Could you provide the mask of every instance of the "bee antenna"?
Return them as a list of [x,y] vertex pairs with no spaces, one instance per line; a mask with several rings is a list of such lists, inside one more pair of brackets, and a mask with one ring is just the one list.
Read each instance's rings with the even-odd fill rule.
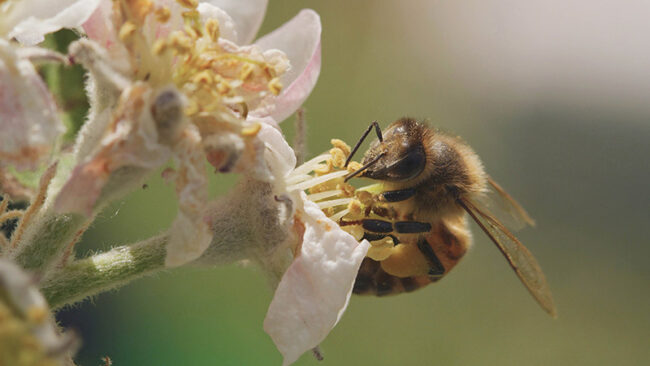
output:
[[374,126],[377,136],[380,142],[383,142],[383,139],[382,132],[379,125],[377,121],[373,121],[368,127],[356,144],[355,146],[346,160],[344,167],[347,167],[349,163],[354,155],[358,150],[360,146],[370,132],[373,127]]
[[382,158],[385,154],[383,151],[382,153],[378,155],[359,169],[353,172],[345,177],[344,182],[346,182],[350,179],[358,175],[369,167],[375,164],[378,160]]

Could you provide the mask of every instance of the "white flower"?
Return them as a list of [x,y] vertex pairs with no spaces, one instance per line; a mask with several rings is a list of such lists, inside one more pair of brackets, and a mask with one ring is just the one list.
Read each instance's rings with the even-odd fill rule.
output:
[[[189,10],[174,2],[114,2],[106,0],[83,26],[93,43],[83,39],[71,48],[71,57],[89,69],[92,78],[90,119],[80,133],[76,148],[76,167],[63,187],[55,205],[58,212],[81,212],[91,216],[111,194],[110,187],[120,187],[121,191],[137,186],[152,169],[172,156],[177,162],[177,169],[166,176],[175,181],[179,204],[178,216],[172,227],[167,259],[168,266],[178,266],[198,258],[208,246],[212,235],[205,214],[208,203],[206,160],[221,172],[254,172],[256,179],[264,180],[270,176],[265,164],[259,161],[264,147],[256,136],[262,124],[275,124],[295,111],[312,89],[320,69],[320,23],[318,14],[306,9],[285,25],[251,45],[247,45],[260,27],[267,2],[258,0],[201,2],[195,7],[188,1]],[[144,88],[132,97],[135,85]],[[132,183],[119,184],[128,178]],[[168,109],[181,112],[168,113]]]
[[[340,228],[336,222],[326,216],[320,208],[347,205],[352,198],[328,200],[317,204],[310,200],[303,190],[324,183],[339,179],[348,173],[344,170],[315,177],[306,174],[318,168],[318,163],[332,158],[327,154],[321,155],[295,169],[295,155],[280,133],[271,127],[264,127],[259,135],[266,145],[266,159],[274,174],[274,194],[290,196],[294,210],[294,231],[299,231],[296,236],[299,240],[294,245],[294,260],[282,277],[269,308],[263,327],[271,337],[284,357],[284,365],[291,364],[306,351],[318,346],[340,319],[348,303],[359,267],[369,248],[369,244],[365,239],[360,243],[351,235]],[[310,195],[318,200],[337,196],[341,193],[335,189]]]
[[25,49],[10,41],[13,37],[25,45],[32,46],[42,41],[45,34],[67,27],[77,27],[85,21],[98,4],[98,0],[57,1],[57,2],[29,0],[8,0],[0,3],[0,129],[2,133],[0,139],[0,168],[5,165],[12,165],[19,169],[34,169],[47,160],[57,138],[64,130],[55,102],[41,79],[26,54],[38,58],[47,58],[54,55],[43,50]]

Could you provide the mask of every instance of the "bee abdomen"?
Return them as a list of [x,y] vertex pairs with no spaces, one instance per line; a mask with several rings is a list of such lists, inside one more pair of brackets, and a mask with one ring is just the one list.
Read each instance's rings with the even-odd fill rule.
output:
[[[380,296],[393,295],[405,292],[411,292],[439,280],[453,268],[465,253],[471,240],[463,217],[456,225],[441,221],[433,225],[430,232],[421,236],[416,242],[401,241],[405,245],[417,245],[419,250],[411,252],[424,257],[430,264],[429,274],[415,273],[409,276],[397,276],[390,273],[390,266],[384,267],[381,262],[369,258],[365,258],[358,273],[353,290],[355,294]],[[400,233],[392,233],[399,238]],[[405,263],[409,262],[407,257]]]

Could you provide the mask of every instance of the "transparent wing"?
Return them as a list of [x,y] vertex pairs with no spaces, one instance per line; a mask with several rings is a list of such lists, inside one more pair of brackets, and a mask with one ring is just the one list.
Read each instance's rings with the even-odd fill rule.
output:
[[459,198],[458,202],[497,246],[528,290],[545,311],[555,318],[557,313],[548,284],[542,271],[538,263],[528,249],[507,229],[486,210],[480,208],[469,199]]
[[518,230],[524,228],[526,225],[535,226],[535,222],[520,204],[495,181],[490,177],[487,178],[490,189],[486,194],[475,197],[476,202],[482,207],[487,209],[493,217],[497,218],[499,222],[504,222],[511,230]]

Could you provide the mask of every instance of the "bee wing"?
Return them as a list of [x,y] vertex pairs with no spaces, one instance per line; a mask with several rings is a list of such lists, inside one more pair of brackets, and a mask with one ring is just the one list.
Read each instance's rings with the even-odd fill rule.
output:
[[523,229],[526,225],[535,226],[535,222],[520,204],[495,181],[489,175],[487,179],[490,189],[487,194],[476,197],[476,201],[483,207],[489,209],[492,216],[498,218],[498,221],[506,223],[509,228],[516,230]]
[[544,275],[538,263],[528,249],[506,228],[488,212],[480,208],[469,199],[459,198],[458,202],[497,246],[528,290],[545,311],[555,318],[557,316],[555,307],[550,290]]

